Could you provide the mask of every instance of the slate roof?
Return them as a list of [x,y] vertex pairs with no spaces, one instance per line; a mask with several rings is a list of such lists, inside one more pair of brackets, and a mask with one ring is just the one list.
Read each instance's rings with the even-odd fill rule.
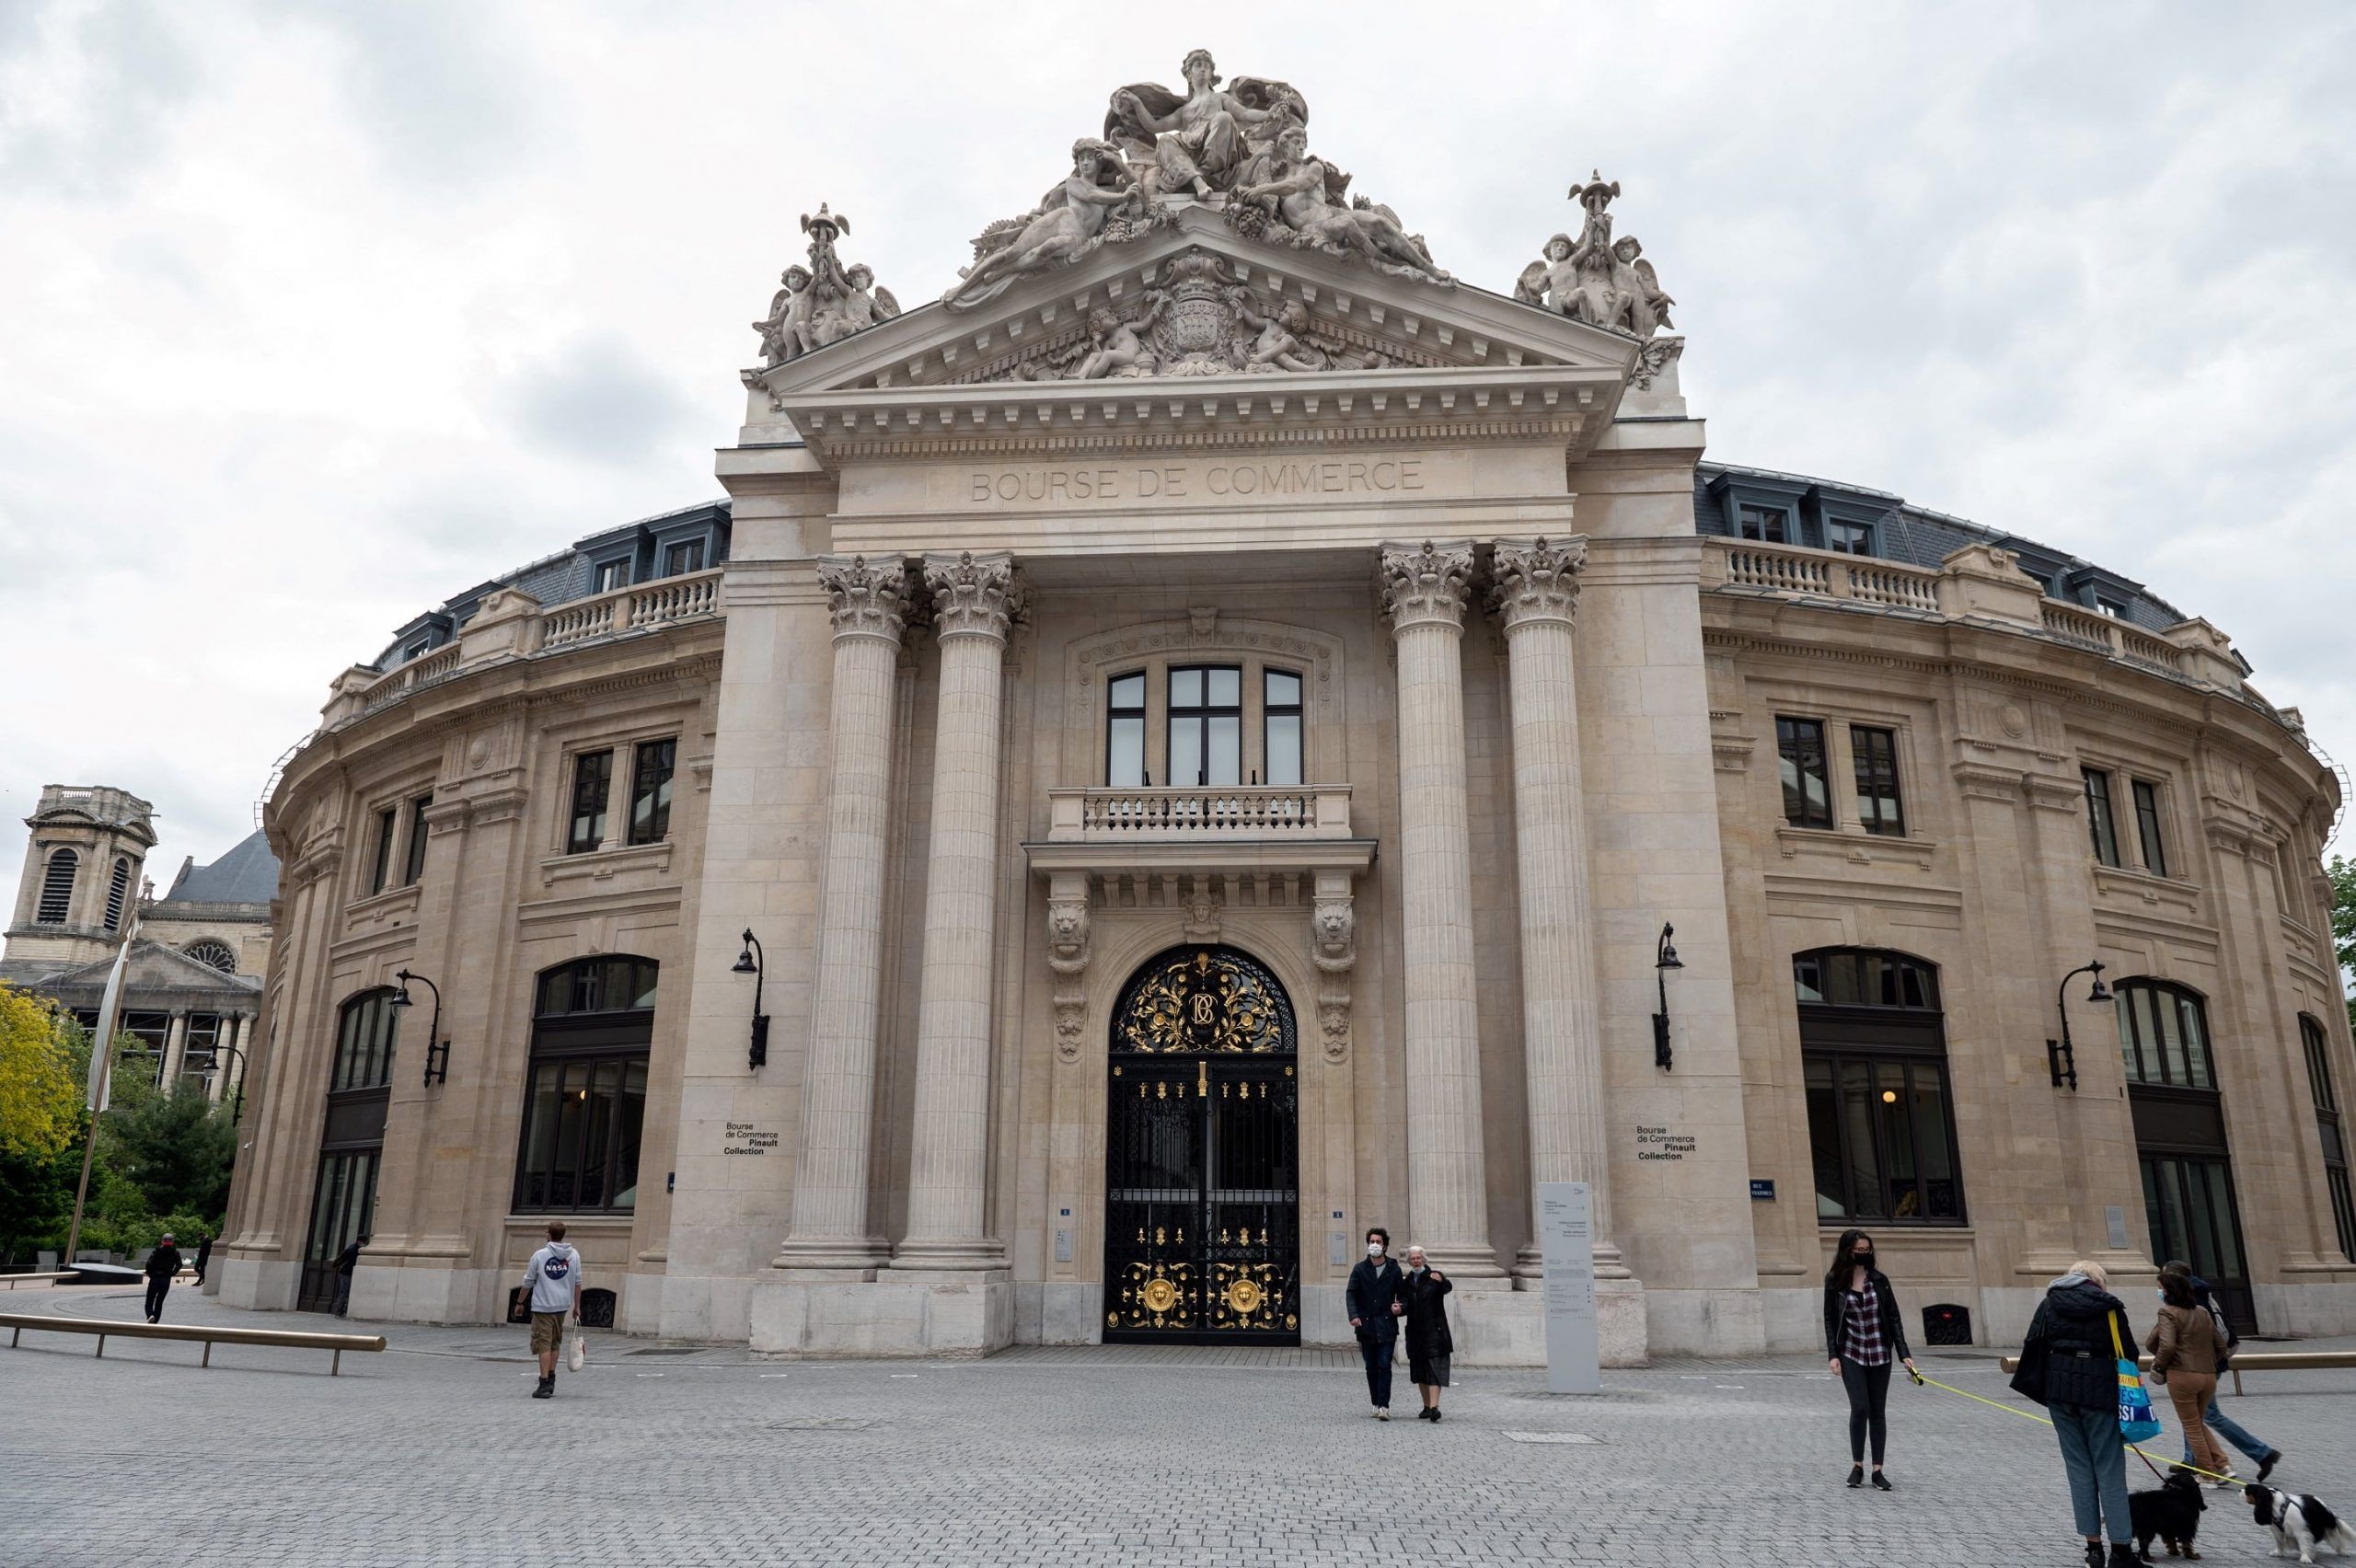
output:
[[168,913],[168,906],[177,904],[267,904],[275,897],[280,878],[280,861],[270,848],[263,832],[257,830],[210,865],[184,867],[155,912]]

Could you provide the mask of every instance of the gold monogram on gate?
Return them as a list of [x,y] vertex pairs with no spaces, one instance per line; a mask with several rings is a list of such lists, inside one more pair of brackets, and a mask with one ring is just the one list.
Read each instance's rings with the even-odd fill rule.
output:
[[1294,1049],[1291,1012],[1279,986],[1263,966],[1243,955],[1226,950],[1202,949],[1166,956],[1133,982],[1114,1031],[1118,1048],[1151,1054],[1288,1054]]

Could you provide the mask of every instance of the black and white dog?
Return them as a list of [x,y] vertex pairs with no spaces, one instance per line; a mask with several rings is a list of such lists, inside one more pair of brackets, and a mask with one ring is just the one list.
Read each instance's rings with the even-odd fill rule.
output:
[[2165,1542],[2167,1554],[2198,1561],[2200,1553],[2193,1547],[2200,1513],[2206,1508],[2199,1481],[2190,1471],[2176,1470],[2165,1477],[2160,1489],[2135,1493],[2129,1497],[2132,1534],[2139,1555],[2144,1562],[2152,1562],[2151,1544],[2155,1538]]
[[2318,1498],[2251,1483],[2245,1487],[2245,1496],[2252,1507],[2257,1523],[2271,1531],[2275,1544],[2274,1556],[2286,1556],[2295,1548],[2300,1563],[2313,1563],[2315,1547],[2327,1544],[2341,1554],[2356,1548],[2356,1533]]

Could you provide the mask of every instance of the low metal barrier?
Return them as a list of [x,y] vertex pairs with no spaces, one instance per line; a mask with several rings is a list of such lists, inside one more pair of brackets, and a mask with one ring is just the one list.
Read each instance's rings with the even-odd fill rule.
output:
[[[2341,1351],[2282,1352],[2236,1352],[2231,1357],[2228,1371],[2234,1380],[2234,1393],[2243,1393],[2240,1378],[2244,1371],[2281,1371],[2309,1369],[2356,1369],[2356,1352]],[[2007,1374],[2016,1370],[2020,1360],[2016,1355],[2000,1357],[1999,1367]],[[2147,1355],[2139,1357],[2139,1366],[2147,1372],[2153,1365],[2153,1358]]]
[[330,1375],[339,1375],[341,1356],[345,1352],[383,1352],[387,1343],[383,1336],[167,1324],[129,1323],[114,1320],[23,1313],[0,1313],[0,1326],[12,1329],[11,1348],[17,1346],[25,1329],[97,1336],[96,1357],[103,1357],[105,1342],[109,1337],[203,1343],[204,1348],[200,1365],[208,1366],[214,1343],[252,1344],[331,1350]]
[[78,1271],[66,1271],[25,1273],[0,1275],[0,1280],[5,1280],[9,1289],[14,1290],[20,1282],[47,1282],[53,1286],[54,1282],[75,1278]]

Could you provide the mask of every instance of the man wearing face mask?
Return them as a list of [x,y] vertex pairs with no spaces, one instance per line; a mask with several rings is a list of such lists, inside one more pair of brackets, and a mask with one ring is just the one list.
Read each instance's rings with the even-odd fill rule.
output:
[[1376,1226],[1367,1231],[1367,1257],[1353,1267],[1346,1292],[1347,1312],[1364,1360],[1374,1418],[1387,1422],[1398,1320],[1404,1309],[1402,1297],[1403,1277],[1398,1264],[1388,1257],[1390,1237],[1386,1229]]

